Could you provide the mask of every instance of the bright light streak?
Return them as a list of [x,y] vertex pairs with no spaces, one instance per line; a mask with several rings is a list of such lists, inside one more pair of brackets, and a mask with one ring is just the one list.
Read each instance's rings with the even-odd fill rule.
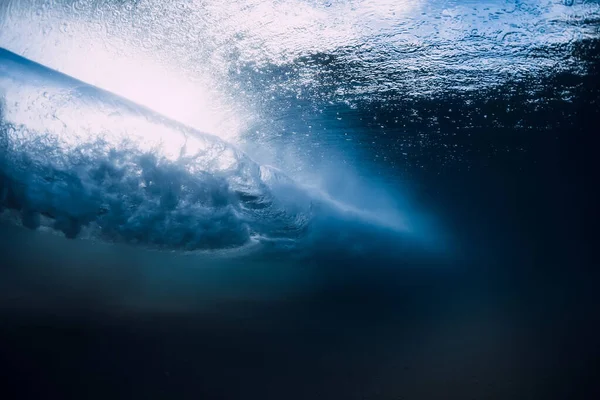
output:
[[71,62],[67,69],[76,71],[75,77],[149,108],[167,117],[202,131],[211,133],[224,139],[234,141],[239,131],[239,122],[224,114],[220,104],[219,93],[211,87],[211,82],[206,78],[203,83],[197,80],[193,81],[174,70],[160,64],[148,57],[137,56],[133,58],[120,57],[99,51],[89,55],[94,59],[87,58],[84,62]]

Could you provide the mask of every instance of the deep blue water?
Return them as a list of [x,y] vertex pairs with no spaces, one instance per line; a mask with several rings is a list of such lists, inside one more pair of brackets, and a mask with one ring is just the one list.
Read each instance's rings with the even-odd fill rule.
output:
[[[0,138],[0,183],[3,217],[0,227],[0,357],[7,379],[3,398],[30,398],[385,399],[590,399],[599,396],[596,369],[600,360],[596,236],[596,134],[600,114],[596,2],[449,2],[397,7],[384,2],[305,2],[286,15],[310,15],[316,26],[294,20],[286,29],[246,26],[235,13],[262,21],[261,1],[232,11],[233,23],[208,2],[164,9],[143,2],[8,2],[0,12]],[[100,42],[109,50],[145,48],[195,85],[205,75],[198,63],[211,64],[212,93],[218,122],[209,122],[201,111],[169,115],[169,102],[144,102],[128,84],[136,77],[114,58],[126,79],[118,80],[109,62],[94,68],[83,62]],[[155,33],[150,43],[135,41],[144,29]],[[348,24],[366,20],[349,38]],[[306,33],[323,29],[318,41]],[[126,46],[114,38],[134,37]],[[191,36],[180,35],[177,25],[186,28]]]

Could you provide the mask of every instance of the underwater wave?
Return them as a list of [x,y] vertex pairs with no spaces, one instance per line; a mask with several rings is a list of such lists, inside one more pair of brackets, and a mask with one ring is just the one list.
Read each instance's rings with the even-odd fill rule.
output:
[[49,69],[6,50],[0,50],[0,206],[4,209],[2,217],[29,228],[62,232],[67,238],[86,237],[172,250],[214,250],[239,248],[253,244],[266,243],[288,249],[327,238],[328,247],[334,235],[346,249],[358,241],[347,236],[359,226],[371,226],[390,231],[406,231],[405,227],[339,202],[319,190],[302,187],[276,168],[259,164],[233,145],[218,137],[192,129],[127,100]]
[[[311,202],[279,171],[272,167],[259,165],[233,146],[214,136],[193,130],[128,101],[50,70],[7,51],[0,50],[0,86],[2,95],[0,129],[0,205],[17,211],[22,224],[30,228],[50,227],[71,238],[87,233],[113,241],[144,244],[161,248],[194,250],[230,248],[247,244],[253,237],[297,239],[309,222]],[[295,196],[277,196],[276,192],[296,190]]]

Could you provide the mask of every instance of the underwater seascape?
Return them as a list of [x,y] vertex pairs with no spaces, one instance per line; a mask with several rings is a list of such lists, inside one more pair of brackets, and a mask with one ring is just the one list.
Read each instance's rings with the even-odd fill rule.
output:
[[0,360],[4,368],[1,398],[148,399],[586,399],[600,398],[600,311],[597,250],[596,137],[600,131],[600,2],[589,0],[0,0]]

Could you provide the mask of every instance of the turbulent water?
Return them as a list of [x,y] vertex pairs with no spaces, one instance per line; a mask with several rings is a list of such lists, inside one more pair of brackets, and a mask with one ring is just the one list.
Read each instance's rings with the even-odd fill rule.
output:
[[[571,56],[579,44],[596,36],[597,3],[589,2],[387,2],[383,1],[311,2],[195,2],[9,1],[2,4],[0,44],[35,61],[122,96],[126,100],[43,67],[6,50],[0,51],[2,71],[2,205],[19,211],[23,226],[49,226],[69,237],[86,236],[179,250],[238,248],[259,241],[295,246],[299,240],[323,229],[312,229],[316,217],[354,219],[366,224],[424,236],[452,236],[429,227],[418,230],[422,217],[410,219],[407,215],[432,214],[397,199],[403,196],[394,185],[341,184],[378,167],[377,176],[388,181],[403,164],[419,163],[418,156],[446,146],[442,164],[463,161],[466,150],[449,141],[442,125],[460,110],[418,111],[416,103],[445,96],[467,97],[510,82],[554,76],[561,73],[585,74],[587,66]],[[473,121],[489,116],[477,107],[467,110]],[[363,159],[365,146],[372,146],[376,165]],[[409,125],[424,121],[431,132],[419,132]],[[491,114],[488,118],[502,125],[501,116]],[[367,134],[357,131],[357,125],[367,125]],[[336,231],[357,229],[341,224]],[[361,110],[372,110],[356,121]],[[558,95],[567,100],[571,94],[567,91]],[[535,83],[529,88],[535,97]]]
[[27,378],[22,386],[35,395],[76,393],[83,397],[249,398],[298,399],[597,398],[583,391],[593,384],[590,372],[597,361],[593,326],[597,319],[596,272],[589,272],[594,226],[586,212],[598,206],[590,188],[597,181],[594,138],[600,116],[600,2],[591,0],[213,0],[0,0],[0,316],[0,354],[12,369]]

